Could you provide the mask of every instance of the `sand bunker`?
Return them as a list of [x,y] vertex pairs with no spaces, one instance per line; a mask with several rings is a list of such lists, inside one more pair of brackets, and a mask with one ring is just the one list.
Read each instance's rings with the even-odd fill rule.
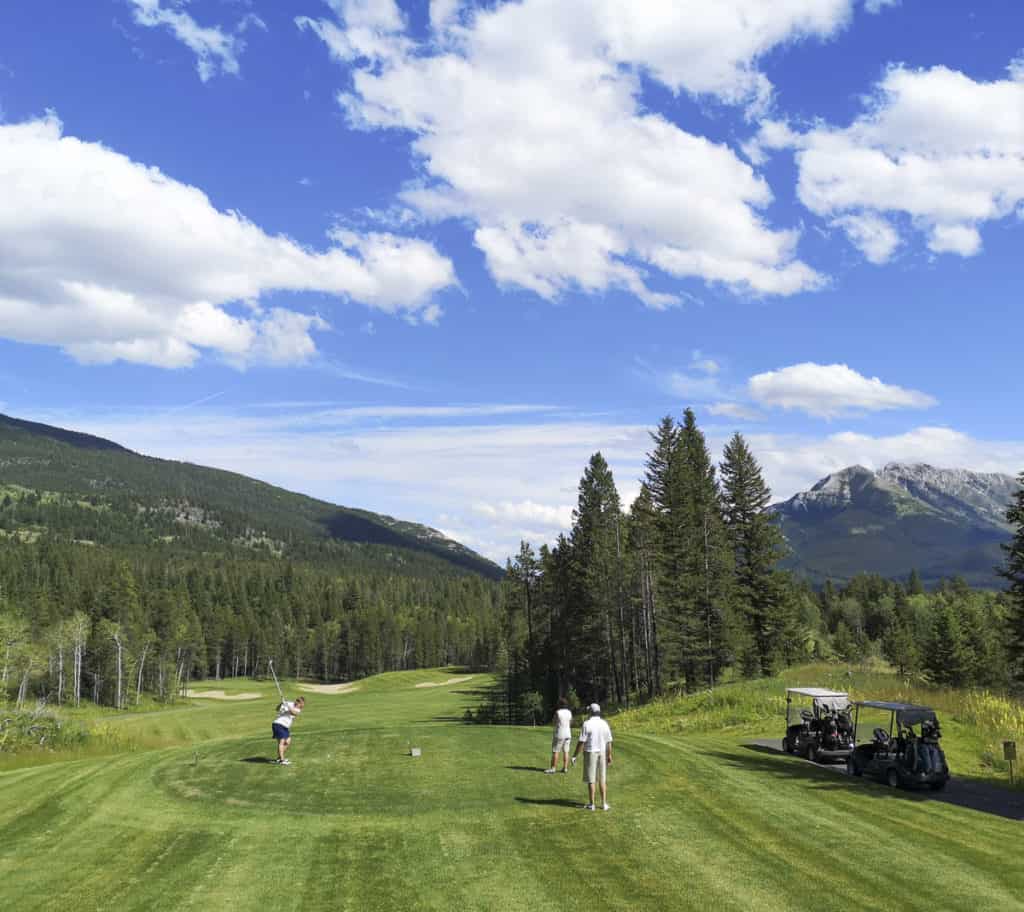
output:
[[221,690],[196,691],[192,690],[186,690],[186,696],[192,698],[212,699],[234,701],[261,699],[263,694],[254,692],[246,692],[235,694],[228,694]]
[[323,694],[330,694],[334,695],[339,694],[350,693],[360,689],[360,685],[349,683],[342,683],[340,684],[325,685],[319,684],[302,684],[298,685],[299,689],[308,692]]
[[475,676],[471,675],[461,677],[454,677],[442,682],[428,682],[420,683],[415,685],[416,688],[430,688],[462,683],[470,680]]

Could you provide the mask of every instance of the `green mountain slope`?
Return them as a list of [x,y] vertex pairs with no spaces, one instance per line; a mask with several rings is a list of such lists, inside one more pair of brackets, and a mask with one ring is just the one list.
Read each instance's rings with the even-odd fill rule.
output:
[[862,571],[890,577],[904,576],[915,567],[926,583],[958,574],[977,587],[1002,587],[996,568],[1004,560],[1000,546],[1010,538],[1003,517],[1016,483],[1010,476],[935,469],[929,466],[893,464],[876,473],[857,465],[828,476],[810,490],[774,506],[792,553],[787,565],[817,582],[846,580]]
[[102,438],[0,415],[0,534],[32,539],[48,531],[82,543],[121,546],[156,546],[208,552],[260,551],[297,560],[385,567],[401,572],[471,572],[496,580],[503,572],[496,564],[429,527],[362,510],[343,507],[281,489],[240,474],[140,455]]

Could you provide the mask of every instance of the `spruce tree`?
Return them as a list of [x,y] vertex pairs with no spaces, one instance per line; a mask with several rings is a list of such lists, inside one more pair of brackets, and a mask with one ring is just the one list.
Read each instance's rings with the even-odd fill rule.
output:
[[897,673],[901,676],[912,674],[920,669],[920,653],[914,632],[906,622],[900,620],[888,628],[882,638],[882,651],[886,659],[896,667]]
[[581,682],[594,688],[603,696],[611,693],[623,700],[627,687],[623,674],[625,665],[617,623],[625,591],[622,578],[621,537],[621,505],[611,471],[600,452],[593,455],[580,483],[578,500],[571,537],[573,555],[575,618],[572,634]]
[[1006,563],[1000,572],[1009,582],[1008,598],[1010,607],[1008,619],[1008,638],[1007,647],[1013,676],[1020,682],[1024,683],[1024,471],[1018,477],[1019,487],[1011,502],[1007,512],[1007,520],[1015,530],[1011,542],[1003,546],[1006,553]]
[[920,576],[916,568],[913,568],[909,575],[907,585],[907,595],[919,595],[924,593],[924,587],[921,581]]
[[641,492],[631,507],[629,522],[629,550],[633,575],[634,596],[637,607],[636,614],[637,638],[643,670],[643,676],[649,696],[661,691],[661,666],[657,625],[658,595],[657,590],[656,543],[657,539],[656,516],[649,487],[645,483],[641,485]]
[[664,668],[674,674],[678,672],[680,665],[678,637],[673,636],[668,620],[682,614],[682,591],[684,544],[681,493],[679,478],[679,431],[672,416],[665,416],[651,436],[655,448],[647,454],[644,481],[644,487],[648,493],[651,523],[643,528],[648,532],[650,599],[652,618],[658,615],[665,621],[659,633],[657,622],[652,623],[655,654],[652,671],[655,690],[660,693]]
[[959,686],[967,682],[972,660],[969,645],[964,634],[958,613],[953,604],[943,598],[936,606],[932,624],[931,636],[923,664],[935,683],[951,686]]
[[521,540],[519,552],[514,561],[508,561],[506,571],[509,581],[515,588],[514,594],[509,594],[514,604],[517,600],[525,618],[527,632],[526,655],[531,687],[535,685],[535,670],[537,666],[537,651],[534,633],[535,599],[539,573],[539,566],[535,555],[529,543]]
[[674,465],[673,479],[680,508],[677,532],[682,549],[679,601],[673,618],[682,670],[689,688],[702,683],[714,686],[718,669],[729,663],[724,634],[732,580],[732,560],[722,515],[721,492],[703,433],[698,429],[693,409],[686,409],[679,435],[678,453]]
[[723,491],[724,519],[734,560],[738,603],[743,613],[756,650],[760,674],[770,674],[774,665],[784,654],[787,640],[795,637],[795,620],[784,585],[777,575],[776,565],[785,553],[784,538],[772,515],[767,512],[772,493],[764,481],[761,469],[742,436],[737,432],[725,448],[721,470]]

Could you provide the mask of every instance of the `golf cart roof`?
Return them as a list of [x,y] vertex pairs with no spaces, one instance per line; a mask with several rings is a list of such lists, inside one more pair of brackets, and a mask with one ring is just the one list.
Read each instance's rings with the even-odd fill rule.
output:
[[794,694],[816,698],[833,698],[835,697],[848,698],[847,692],[838,692],[826,689],[809,687],[795,687],[786,689],[787,694]]
[[928,707],[909,703],[880,701],[859,701],[856,705],[862,707],[873,708],[896,713],[897,721],[902,724],[907,725],[919,724],[924,721],[936,719],[934,710]]

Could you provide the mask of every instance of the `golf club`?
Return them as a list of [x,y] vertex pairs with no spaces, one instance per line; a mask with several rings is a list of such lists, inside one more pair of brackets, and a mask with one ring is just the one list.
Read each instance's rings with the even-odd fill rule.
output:
[[273,665],[273,661],[271,658],[268,662],[268,666],[272,675],[280,697],[283,703],[285,698],[283,692],[281,688],[275,671]]

